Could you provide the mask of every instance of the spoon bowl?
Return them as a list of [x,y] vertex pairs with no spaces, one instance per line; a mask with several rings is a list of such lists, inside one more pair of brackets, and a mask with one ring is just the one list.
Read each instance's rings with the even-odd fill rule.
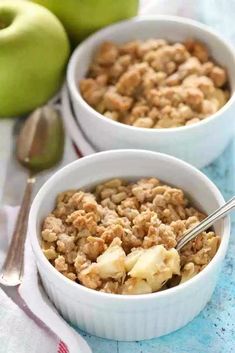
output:
[[60,161],[63,155],[64,141],[64,131],[61,117],[60,116],[59,111],[52,106],[48,105],[37,109],[29,116],[22,128],[18,137],[16,148],[16,153],[18,161],[26,168],[37,173],[52,167]]

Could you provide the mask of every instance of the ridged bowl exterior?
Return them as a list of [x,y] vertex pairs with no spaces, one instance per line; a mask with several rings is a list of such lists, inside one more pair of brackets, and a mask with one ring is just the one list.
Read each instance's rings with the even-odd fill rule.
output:
[[48,273],[38,264],[39,271],[42,279],[43,284],[49,297],[59,311],[66,320],[88,333],[97,336],[109,339],[124,341],[132,341],[149,339],[167,334],[179,329],[184,326],[200,313],[210,299],[216,283],[217,275],[217,269],[213,268],[207,279],[205,277],[200,284],[195,287],[191,286],[188,290],[181,293],[170,298],[159,298],[150,299],[140,304],[136,302],[133,304],[123,301],[120,306],[115,301],[103,300],[83,295],[75,291],[68,291],[68,288],[63,288],[60,284],[56,285],[53,280],[48,279]]

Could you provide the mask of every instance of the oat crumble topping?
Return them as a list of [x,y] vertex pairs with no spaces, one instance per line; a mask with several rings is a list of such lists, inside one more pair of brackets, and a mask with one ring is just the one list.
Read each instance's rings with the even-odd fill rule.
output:
[[170,128],[193,124],[213,114],[221,108],[229,100],[228,80],[226,70],[215,63],[209,55],[207,47],[200,42],[191,39],[183,43],[176,43],[172,44],[162,39],[151,39],[143,41],[137,40],[118,45],[112,42],[104,42],[98,49],[91,64],[86,78],[78,82],[81,94],[87,103],[109,119],[137,127],[148,128]]
[[107,293],[124,294],[139,294],[150,293],[166,289],[165,282],[170,279],[167,283],[168,287],[187,281],[203,269],[213,258],[219,246],[220,237],[212,231],[204,231],[193,241],[183,248],[179,255],[175,248],[177,242],[186,230],[194,226],[206,216],[193,207],[184,194],[183,190],[166,185],[155,178],[146,178],[131,183],[120,179],[112,179],[96,186],[94,192],[88,192],[80,190],[69,190],[58,195],[55,208],[43,221],[41,235],[42,239],[41,246],[46,257],[56,269],[71,280],[93,289]]

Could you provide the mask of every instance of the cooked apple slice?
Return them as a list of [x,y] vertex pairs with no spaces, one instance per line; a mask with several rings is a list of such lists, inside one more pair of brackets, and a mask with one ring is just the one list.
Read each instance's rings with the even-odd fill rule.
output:
[[180,258],[178,253],[176,249],[172,248],[173,249],[168,250],[166,254],[165,261],[166,267],[170,268],[172,272],[172,274],[175,274],[180,275]]
[[124,251],[121,246],[121,241],[119,238],[115,238],[106,251],[101,255],[97,258],[97,266],[98,272],[99,274],[102,279],[111,278],[118,279],[122,278],[125,274],[126,273],[125,268],[125,261],[126,255]]
[[175,249],[167,250],[161,245],[157,245],[151,248],[150,248],[142,253],[133,267],[129,274],[131,277],[136,278],[145,279],[152,289],[152,291],[156,291],[160,289],[165,282],[166,281],[171,278],[173,274],[180,274],[180,260],[178,252]]
[[190,262],[186,264],[183,269],[181,275],[181,279],[180,283],[183,283],[187,281],[196,275],[198,271],[197,270],[194,263]]
[[161,289],[167,280],[171,278],[172,276],[172,271],[168,268],[166,266],[166,268],[156,274],[152,276],[147,278],[147,282],[151,288],[153,292],[155,292]]
[[151,287],[145,280],[137,278],[129,278],[124,284],[122,288],[122,294],[129,294],[127,295],[136,294],[144,294],[151,293],[152,291]]
[[131,271],[131,270],[136,263],[139,258],[143,252],[146,250],[142,249],[139,248],[135,249],[128,254],[125,259],[125,268],[127,272]]
[[143,278],[145,279],[151,276],[152,276],[161,270],[161,268],[164,268],[164,262],[166,250],[162,245],[158,245],[150,248],[143,252],[132,269],[128,274],[132,277]]

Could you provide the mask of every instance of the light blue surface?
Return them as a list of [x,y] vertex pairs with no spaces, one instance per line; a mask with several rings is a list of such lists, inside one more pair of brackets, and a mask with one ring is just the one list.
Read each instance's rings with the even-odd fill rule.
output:
[[[94,353],[235,353],[235,214],[232,215],[232,231],[229,248],[217,286],[211,300],[203,311],[189,324],[183,328],[173,333],[163,337],[146,341],[136,342],[119,342],[106,340],[85,334],[80,332],[90,345]],[[221,157],[212,164],[203,170],[214,182],[221,191],[226,200],[235,195],[235,140],[226,150]]]

